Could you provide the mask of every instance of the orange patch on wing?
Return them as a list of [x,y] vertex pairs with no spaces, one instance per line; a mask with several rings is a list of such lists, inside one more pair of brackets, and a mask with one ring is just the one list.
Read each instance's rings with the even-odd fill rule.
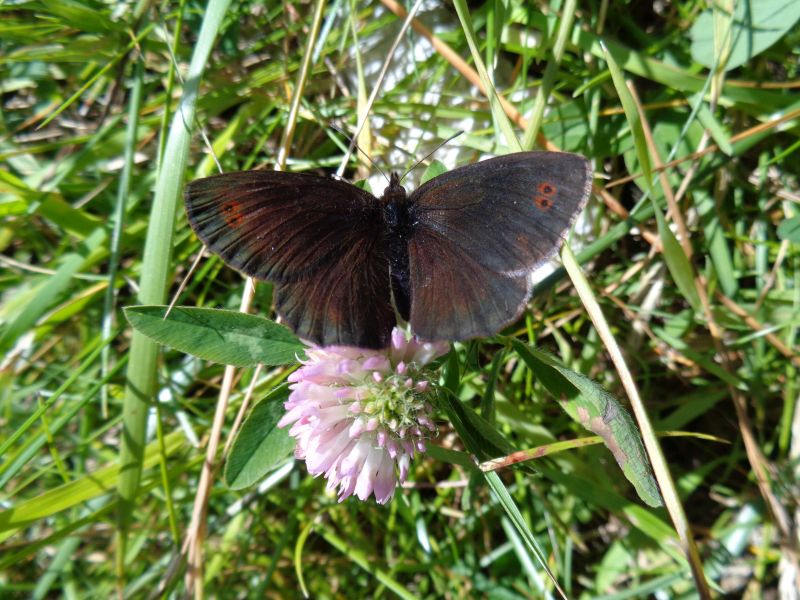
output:
[[241,212],[241,205],[238,201],[232,200],[226,200],[221,207],[222,214],[227,224],[231,227],[237,227],[243,222],[244,218]]
[[543,211],[548,211],[553,205],[553,201],[551,198],[544,196],[537,196],[534,198],[534,202],[537,208]]
[[552,184],[548,182],[542,182],[538,187],[539,193],[545,196],[552,196],[557,192],[557,188]]

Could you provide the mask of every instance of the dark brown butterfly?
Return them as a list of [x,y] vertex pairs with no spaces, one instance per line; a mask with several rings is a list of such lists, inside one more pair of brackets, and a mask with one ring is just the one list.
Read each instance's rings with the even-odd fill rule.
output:
[[395,173],[380,199],[348,183],[315,175],[266,171],[246,171],[219,175],[190,182],[184,194],[189,223],[206,246],[230,265],[250,277],[273,282],[276,311],[300,337],[320,345],[345,345],[372,348],[386,348],[398,313],[422,340],[462,340],[494,334],[521,314],[531,293],[530,273],[558,251],[567,230],[591,194],[592,168],[584,157],[567,153],[523,152],[486,160],[436,176],[408,196]]

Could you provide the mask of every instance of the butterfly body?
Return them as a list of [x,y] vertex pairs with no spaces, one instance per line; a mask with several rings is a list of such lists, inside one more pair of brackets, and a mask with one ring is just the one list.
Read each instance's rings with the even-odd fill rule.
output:
[[382,198],[384,209],[385,225],[388,233],[387,240],[387,253],[389,262],[392,292],[395,307],[402,318],[408,321],[410,312],[410,288],[408,242],[413,233],[414,224],[406,190],[400,183],[398,175],[393,172],[390,176],[390,184],[384,191]]
[[516,153],[462,167],[433,178],[409,195],[393,173],[381,199],[346,182],[311,175],[265,171],[249,171],[219,175],[191,182],[184,193],[188,219],[201,241],[233,267],[254,278],[273,281],[276,311],[299,336],[321,345],[346,345],[373,348],[386,347],[398,313],[423,340],[461,340],[493,334],[520,315],[531,292],[530,272],[555,254],[567,230],[589,196],[592,173],[585,158],[569,153]]

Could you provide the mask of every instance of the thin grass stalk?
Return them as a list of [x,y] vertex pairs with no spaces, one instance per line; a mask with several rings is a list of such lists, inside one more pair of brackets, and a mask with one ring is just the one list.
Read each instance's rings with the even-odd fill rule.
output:
[[109,61],[89,79],[71,96],[54,111],[39,125],[39,129],[46,127],[51,122],[60,114],[75,102],[102,77],[112,69],[118,62],[126,57],[149,34],[153,27],[152,23],[143,29],[128,45],[123,51],[118,52],[114,58]]
[[[108,272],[108,283],[104,299],[103,319],[101,327],[101,339],[109,339],[113,327],[116,295],[115,283],[119,264],[122,234],[125,217],[125,207],[130,190],[131,174],[133,169],[143,85],[144,71],[144,62],[142,56],[137,56],[132,88],[130,98],[123,159],[123,165],[120,177],[113,219],[113,227],[111,236]],[[108,374],[111,356],[111,345],[105,345],[101,355],[101,370],[103,378]],[[108,385],[101,389],[101,410],[103,418],[107,418],[108,410]]]
[[[145,245],[138,300],[143,304],[164,304],[171,263],[172,241],[180,194],[186,165],[200,82],[207,60],[229,4],[230,0],[210,0],[194,51],[180,104],[171,124],[163,160],[163,168],[159,171]],[[144,454],[147,414],[155,394],[158,345],[135,330],[132,337],[123,409],[123,421],[121,437],[119,495],[117,561],[116,566],[119,590],[122,590],[125,569],[124,560],[128,530],[140,481]]]
[[176,51],[180,41],[180,35],[183,21],[184,9],[186,0],[180,0],[178,8],[173,37],[170,45],[167,40],[164,40],[165,45],[169,50],[172,60],[169,61],[167,76],[167,80],[164,92],[164,106],[159,133],[158,150],[156,165],[159,172],[165,152],[166,138],[166,134],[172,113],[172,99],[177,71],[177,62],[175,58]]
[[[428,41],[432,46],[449,64],[466,78],[471,84],[476,86],[488,98],[489,93],[477,72],[451,47],[433,34],[430,30],[417,20],[413,19],[411,25],[414,30]],[[497,100],[505,113],[516,125],[523,129],[527,128],[527,121],[511,103],[502,96],[497,96]],[[394,0],[380,0],[386,7],[403,19],[407,14],[406,9]],[[540,134],[536,140],[539,145],[549,150],[557,151],[559,148]]]
[[326,0],[318,0],[316,4],[312,24],[298,78],[298,83],[293,95],[285,128],[281,140],[275,170],[284,171],[288,155],[293,139],[303,93],[310,73],[314,45],[319,36],[324,8],[326,4]]
[[[364,125],[358,134],[352,136],[357,142],[359,148],[370,156],[372,155],[372,131],[367,118],[372,107],[368,102],[365,77],[356,20],[357,9],[355,5],[355,0],[351,0],[348,16],[349,29],[353,39],[355,66],[357,81],[356,104],[357,124],[364,120]],[[369,176],[370,164],[370,159],[362,153],[355,154],[359,167],[356,174],[359,179],[365,179]],[[341,178],[350,159],[352,141],[343,156],[336,173]]]
[[496,472],[486,472],[484,476],[485,481],[494,494],[496,499],[505,512],[507,518],[520,537],[522,544],[529,554],[534,556],[563,599],[567,598],[548,562],[546,554],[537,541],[536,537],[528,526],[525,519],[513,499],[509,491]]
[[[44,446],[46,441],[41,429],[36,429],[31,435],[26,437],[22,445],[7,457],[0,467],[0,490],[25,467],[36,454]],[[124,357],[112,367],[106,378],[101,379],[94,385],[86,390],[79,402],[73,404],[68,410],[60,412],[53,420],[50,429],[50,433],[56,433],[71,423],[73,419],[87,404],[93,400],[100,388],[117,375],[128,362]],[[41,416],[56,403],[56,398],[52,397],[40,404],[37,413],[41,412]],[[86,366],[92,366],[98,355],[96,354],[92,357],[85,360]],[[59,388],[58,396],[63,395],[67,388],[66,384]],[[0,517],[0,530],[2,530],[2,517]],[[36,421],[44,418],[40,416]],[[15,431],[15,437],[19,431]],[[70,384],[74,383],[74,379]]]
[[406,16],[381,68],[375,84],[365,105],[362,110],[359,110],[359,116],[357,125],[351,139],[348,149],[343,158],[337,171],[337,176],[342,176],[351,155],[355,147],[356,141],[365,125],[375,101],[382,88],[382,86],[396,50],[419,9],[423,0],[416,0],[410,11]]
[[409,590],[401,583],[392,577],[391,573],[376,567],[376,562],[372,556],[367,555],[352,542],[335,534],[329,526],[324,524],[319,526],[319,534],[322,538],[365,572],[385,586],[403,600],[414,600],[419,597]]
[[[510,121],[520,124],[525,121],[520,114],[519,119],[514,119],[512,115],[519,114],[511,104],[501,98],[492,84],[492,80],[483,62],[473,30],[468,8],[463,0],[455,0],[454,4],[473,58],[481,84],[481,88],[490,100],[490,106],[494,120],[504,134],[507,143],[513,151],[523,150]],[[561,596],[566,597],[555,575],[551,570],[533,535],[525,520],[520,517],[519,511],[502,483],[493,472],[486,475],[487,482],[497,494],[506,513],[523,539],[530,542],[526,545],[531,554],[535,557],[554,585]],[[543,146],[550,147],[546,141]]]
[[[82,357],[78,357],[81,361],[80,365],[72,370],[68,378],[49,396],[45,402],[38,406],[20,426],[0,444],[0,457],[4,457],[7,451],[27,432],[39,421],[44,413],[59,401],[61,397],[93,364],[109,341],[95,338],[94,345],[86,348]],[[0,466],[0,476],[6,471],[9,463],[5,462]]]
[[520,151],[522,147],[512,127],[511,122],[497,92],[492,83],[492,79],[489,75],[480,52],[474,32],[468,6],[464,0],[454,0],[454,6],[456,10],[480,80],[482,90],[489,100],[491,113],[497,126],[503,134],[508,145],[512,151]]

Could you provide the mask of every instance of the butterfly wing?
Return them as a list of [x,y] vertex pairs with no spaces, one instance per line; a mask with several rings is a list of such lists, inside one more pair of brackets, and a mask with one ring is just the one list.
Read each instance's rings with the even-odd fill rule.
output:
[[376,348],[386,346],[395,320],[390,298],[388,262],[386,255],[386,227],[380,203],[373,195],[347,183],[313,175],[267,171],[247,171],[219,175],[194,181],[187,185],[184,196],[189,223],[206,246],[233,267],[251,277],[275,282],[274,296],[278,314],[300,337],[321,345],[347,345]]
[[567,231],[587,200],[591,191],[592,171],[586,158],[570,153],[526,152],[498,157],[453,170],[429,181],[411,195],[409,209],[414,227],[408,242],[411,298],[410,321],[412,330],[423,339],[444,339],[461,340],[494,334],[521,314],[530,294],[530,273],[557,253]]

